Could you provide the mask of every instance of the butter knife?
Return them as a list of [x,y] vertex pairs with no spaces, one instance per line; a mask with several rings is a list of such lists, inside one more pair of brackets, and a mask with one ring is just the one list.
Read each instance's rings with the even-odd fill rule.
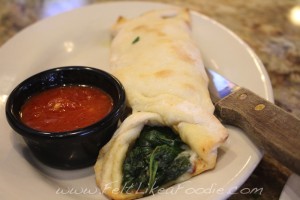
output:
[[268,101],[260,97],[246,88],[240,87],[216,72],[210,69],[206,69],[209,77],[210,77],[209,90],[212,100],[215,105],[215,115],[220,118],[223,123],[232,125],[241,128],[256,145],[291,170],[300,175],[300,120],[291,114]]

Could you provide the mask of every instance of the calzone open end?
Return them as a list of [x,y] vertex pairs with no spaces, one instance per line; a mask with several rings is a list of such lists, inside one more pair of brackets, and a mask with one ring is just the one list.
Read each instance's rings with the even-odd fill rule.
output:
[[102,148],[95,166],[96,182],[103,193],[113,199],[135,199],[151,194],[159,188],[169,186],[186,180],[205,171],[216,167],[217,149],[228,137],[227,131],[213,114],[214,110],[208,91],[208,80],[199,50],[192,40],[190,15],[188,9],[171,8],[151,11],[136,18],[128,20],[120,17],[112,29],[112,38],[110,63],[111,71],[121,82],[125,87],[127,98],[127,104],[132,110],[132,114],[125,119],[107,145]]

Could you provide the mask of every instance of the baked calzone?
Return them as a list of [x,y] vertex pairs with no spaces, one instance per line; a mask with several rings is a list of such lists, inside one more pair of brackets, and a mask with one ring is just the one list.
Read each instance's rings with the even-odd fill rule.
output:
[[216,165],[217,149],[226,139],[228,135],[226,130],[213,114],[214,110],[208,91],[208,79],[199,50],[192,40],[190,15],[188,9],[172,8],[152,11],[130,20],[120,17],[112,29],[112,38],[110,64],[112,74],[116,76],[124,86],[127,97],[127,104],[133,111],[122,123],[110,141],[101,149],[95,167],[96,181],[102,192],[112,199],[132,199],[151,194],[161,187],[167,187],[173,184],[181,182],[212,168]]

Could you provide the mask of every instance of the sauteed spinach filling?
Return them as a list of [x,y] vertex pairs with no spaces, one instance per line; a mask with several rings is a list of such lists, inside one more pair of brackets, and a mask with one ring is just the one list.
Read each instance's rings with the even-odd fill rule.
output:
[[181,141],[180,137],[167,127],[157,127],[145,126],[141,132],[140,136],[128,153],[123,164],[123,178],[122,182],[123,188],[123,192],[138,191],[145,191],[148,193],[171,181],[176,179],[189,170],[192,166],[189,159],[190,155],[183,152],[188,149],[187,145]]

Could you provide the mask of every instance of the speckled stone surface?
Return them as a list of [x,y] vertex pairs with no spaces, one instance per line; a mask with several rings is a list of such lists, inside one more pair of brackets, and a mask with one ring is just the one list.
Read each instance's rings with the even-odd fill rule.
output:
[[[300,118],[300,0],[251,0],[251,1],[239,0],[155,0],[155,2],[161,2],[184,6],[202,13],[225,25],[243,39],[256,53],[262,61],[270,77],[274,93],[275,103],[286,110],[292,113]],[[55,14],[88,4],[112,1],[94,0],[0,0],[0,46],[20,31],[29,25],[37,21]],[[237,193],[232,195],[229,199],[278,199],[285,182],[291,172],[266,155],[252,175],[240,189]],[[263,193],[254,195],[248,194],[242,194],[243,188],[263,188]],[[47,6],[56,4],[58,13],[47,13]]]

